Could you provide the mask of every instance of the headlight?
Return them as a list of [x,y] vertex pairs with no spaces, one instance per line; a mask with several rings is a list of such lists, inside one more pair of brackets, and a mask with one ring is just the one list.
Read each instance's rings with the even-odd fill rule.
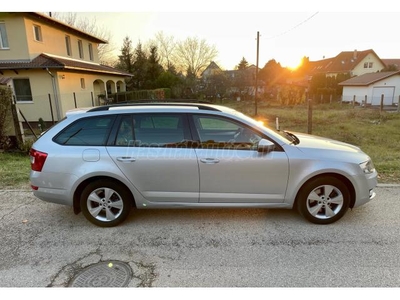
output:
[[374,172],[375,170],[375,168],[372,161],[370,160],[367,161],[360,164],[360,168],[362,169],[365,174],[370,174]]

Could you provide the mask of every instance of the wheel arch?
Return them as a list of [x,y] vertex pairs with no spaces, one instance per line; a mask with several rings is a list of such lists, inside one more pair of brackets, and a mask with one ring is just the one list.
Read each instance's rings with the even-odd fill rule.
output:
[[296,194],[295,201],[293,207],[297,207],[297,205],[298,197],[304,187],[311,181],[317,179],[315,178],[330,177],[334,177],[343,182],[346,186],[347,187],[350,194],[350,202],[349,207],[352,208],[354,207],[356,196],[354,187],[350,180],[346,177],[340,174],[336,173],[323,173],[317,175],[310,178],[302,184],[302,185],[298,190]]
[[86,179],[79,184],[75,190],[74,194],[73,195],[73,210],[75,214],[79,214],[81,212],[80,203],[80,195],[81,195],[84,188],[90,183],[95,181],[104,179],[106,180],[110,180],[122,185],[129,191],[132,197],[132,207],[136,207],[135,197],[134,196],[128,186],[121,181],[112,177],[108,176],[95,176]]

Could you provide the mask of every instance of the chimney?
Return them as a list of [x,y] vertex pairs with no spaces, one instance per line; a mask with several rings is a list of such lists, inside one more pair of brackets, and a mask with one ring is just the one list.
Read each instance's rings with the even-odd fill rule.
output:
[[353,59],[356,60],[357,58],[357,49],[354,50]]

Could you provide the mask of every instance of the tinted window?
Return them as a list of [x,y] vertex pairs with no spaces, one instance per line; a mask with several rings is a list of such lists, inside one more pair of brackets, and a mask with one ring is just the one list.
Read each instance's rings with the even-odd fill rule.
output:
[[100,116],[98,117],[94,117],[86,118],[78,120],[66,128],[57,135],[54,140],[57,143],[63,145],[75,145],[100,146],[105,145],[105,143],[112,125],[115,116]]
[[132,118],[129,114],[128,116],[123,116],[119,125],[116,137],[115,144],[115,145],[120,146],[128,146],[132,145],[134,141],[133,130]]
[[135,145],[141,147],[187,147],[187,141],[190,137],[190,132],[187,123],[187,118],[185,114],[138,114],[133,116]]
[[262,137],[250,128],[236,121],[217,116],[194,115],[194,122],[200,141],[200,147],[203,148],[231,149],[246,150],[255,150]]

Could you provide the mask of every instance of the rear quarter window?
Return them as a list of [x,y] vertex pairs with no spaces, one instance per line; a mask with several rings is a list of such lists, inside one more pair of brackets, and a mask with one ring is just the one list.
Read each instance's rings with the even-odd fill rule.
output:
[[61,145],[93,146],[101,146],[105,145],[112,126],[115,118],[115,116],[97,116],[95,117],[91,117],[80,119],[76,121],[61,131],[53,140],[57,143]]

